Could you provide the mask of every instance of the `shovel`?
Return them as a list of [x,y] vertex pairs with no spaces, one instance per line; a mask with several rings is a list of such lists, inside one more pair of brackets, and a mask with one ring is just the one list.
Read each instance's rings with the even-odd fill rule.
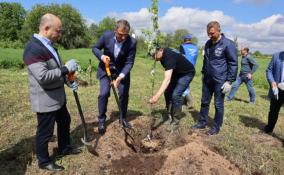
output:
[[[134,146],[135,145],[135,141],[134,139],[126,129],[123,125],[122,120],[122,113],[121,106],[118,96],[118,94],[114,85],[112,82],[113,82],[113,79],[111,75],[109,64],[105,64],[105,69],[108,77],[111,83],[111,87],[114,95],[115,97],[116,102],[119,110],[119,116],[120,124],[123,130],[124,130],[125,136],[125,141],[127,145],[128,146],[136,152],[136,150]],[[128,136],[131,139],[132,143],[132,144],[127,141]]]
[[[79,113],[80,118],[82,123],[83,129],[83,138],[81,138],[82,143],[87,146],[91,146],[92,145],[91,143],[87,141],[87,129],[86,124],[82,110],[79,99],[78,94],[76,90],[73,90],[73,94],[75,98],[76,103]],[[74,73],[68,74],[68,79],[70,82],[74,81],[76,77],[75,76],[75,71]]]

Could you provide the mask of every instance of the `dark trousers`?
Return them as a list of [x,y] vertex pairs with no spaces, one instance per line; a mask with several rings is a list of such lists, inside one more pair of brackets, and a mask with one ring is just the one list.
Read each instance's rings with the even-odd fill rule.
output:
[[[110,95],[110,81],[108,77],[106,76],[105,76],[100,79],[100,94],[98,97],[99,118],[99,122],[104,123],[106,119],[106,114],[105,114],[107,110],[108,99]],[[123,79],[118,87],[118,93],[121,106],[122,117],[126,119],[126,115],[128,106],[129,92],[130,83],[130,79],[129,75],[128,78],[126,75],[125,79]]]
[[59,152],[65,149],[67,147],[66,146],[70,145],[70,124],[71,122],[70,115],[67,109],[66,105],[63,106],[63,107],[56,111],[44,113],[37,113],[37,118],[38,122],[35,141],[36,143],[36,154],[38,161],[39,166],[45,166],[52,162],[51,161],[49,157],[48,148],[48,143],[53,135],[55,121],[57,124],[57,128],[58,146],[58,150]]
[[277,101],[275,98],[271,98],[270,105],[270,110],[268,116],[268,123],[266,127],[265,128],[266,132],[272,132],[275,126],[278,119],[279,113],[281,107],[284,102],[284,91],[280,90],[279,91],[279,98]]
[[221,88],[223,84],[224,83],[219,83],[215,81],[212,79],[206,79],[208,80],[203,80],[202,91],[201,107],[200,112],[200,117],[199,122],[203,124],[206,124],[208,120],[209,107],[213,93],[214,93],[215,115],[214,120],[214,127],[215,127],[219,130],[222,125],[223,121],[224,111],[224,100],[225,94],[223,94]]
[[172,75],[172,77],[169,85],[165,91],[164,96],[165,96],[166,104],[167,109],[170,103],[171,105],[172,103],[172,107],[178,109],[182,107],[182,96],[183,92],[187,89],[194,76],[194,73],[190,74],[182,75]]

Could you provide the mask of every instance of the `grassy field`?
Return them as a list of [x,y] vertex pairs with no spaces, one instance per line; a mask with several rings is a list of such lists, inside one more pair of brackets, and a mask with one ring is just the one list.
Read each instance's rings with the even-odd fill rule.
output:
[[[257,72],[254,76],[254,81],[256,93],[256,104],[252,106],[248,103],[249,97],[245,86],[243,84],[236,94],[236,100],[225,103],[225,112],[224,123],[221,132],[217,136],[204,138],[204,141],[214,150],[241,168],[245,174],[259,173],[260,174],[283,174],[284,170],[284,150],[283,146],[284,132],[284,127],[283,110],[280,111],[280,115],[273,136],[259,133],[260,129],[266,124],[269,107],[269,102],[267,98],[267,91],[268,85],[266,80],[265,71],[269,60],[265,59],[257,59],[260,66]],[[12,68],[3,70],[4,66],[0,70],[0,158],[1,162],[14,158],[14,166],[8,167],[0,167],[0,171],[5,173],[16,172],[15,167],[23,173],[28,172],[30,168],[36,164],[35,156],[33,152],[36,123],[35,114],[31,112],[29,101],[27,73],[25,69]],[[132,72],[130,95],[129,110],[139,112],[145,115],[150,114],[150,108],[147,102],[151,95],[151,77],[149,73],[152,66],[152,61],[148,59],[142,58],[138,55]],[[202,58],[199,58],[197,64],[197,73],[191,85],[191,89],[195,100],[194,106],[195,110],[184,110],[186,117],[182,118],[181,123],[182,128],[187,129],[196,122],[200,108],[201,86],[201,76],[200,71],[202,63]],[[80,87],[79,92],[81,103],[85,114],[97,117],[97,98],[99,91],[98,81],[94,79],[92,86]],[[97,60],[92,54],[90,49],[80,49],[76,50],[66,50],[60,51],[61,56],[65,62],[70,58],[75,58],[79,60],[83,68],[87,68],[89,59],[93,59],[92,63],[95,68],[97,64]],[[21,62],[23,50],[7,49],[0,49],[0,62],[15,62],[16,68]],[[72,116],[77,115],[76,106],[70,89],[66,88],[68,101],[68,107]],[[163,78],[163,69],[158,63],[155,90],[157,90]],[[154,108],[155,110],[164,109],[164,102],[162,97]],[[78,119],[72,118],[72,131],[79,125]],[[212,102],[210,109],[210,117],[214,117],[214,107]],[[113,98],[109,104],[111,109],[116,108]],[[75,135],[73,139],[80,138]]]

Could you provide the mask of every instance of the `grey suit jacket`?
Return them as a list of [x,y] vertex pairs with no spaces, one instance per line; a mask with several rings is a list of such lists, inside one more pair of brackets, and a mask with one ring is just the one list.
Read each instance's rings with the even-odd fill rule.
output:
[[37,38],[33,37],[29,43],[26,46],[23,57],[25,64],[27,65],[29,82],[30,97],[32,109],[35,112],[43,113],[46,112],[50,112],[55,111],[61,108],[66,102],[66,97],[64,87],[65,78],[66,71],[64,72],[61,65],[56,62],[54,56]]

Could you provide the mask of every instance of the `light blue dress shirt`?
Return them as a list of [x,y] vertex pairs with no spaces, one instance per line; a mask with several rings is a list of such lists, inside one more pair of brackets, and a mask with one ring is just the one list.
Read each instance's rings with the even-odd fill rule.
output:
[[59,57],[57,53],[53,47],[52,42],[47,38],[38,34],[34,34],[33,36],[41,41],[44,46],[53,54],[58,64],[61,65],[61,63]]

